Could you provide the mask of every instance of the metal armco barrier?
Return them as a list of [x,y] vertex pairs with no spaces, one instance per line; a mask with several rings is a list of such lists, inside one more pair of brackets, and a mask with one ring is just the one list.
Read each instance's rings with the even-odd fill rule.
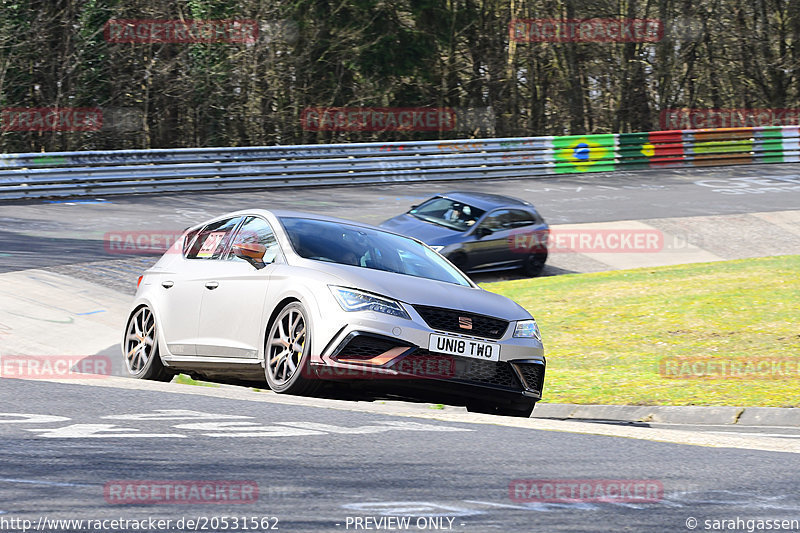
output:
[[417,181],[527,177],[559,174],[690,166],[707,166],[800,161],[800,134],[797,126],[784,126],[569,136],[491,139],[226,148],[168,149],[0,154],[0,200],[32,198],[167,192],[200,191]]

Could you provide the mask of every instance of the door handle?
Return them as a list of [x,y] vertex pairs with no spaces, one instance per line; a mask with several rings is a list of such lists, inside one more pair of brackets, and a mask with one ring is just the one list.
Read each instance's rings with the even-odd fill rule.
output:
[[205,287],[210,290],[212,290],[216,289],[219,285],[219,283],[215,281],[205,282]]
[[174,282],[172,281],[164,281],[160,284],[166,289],[167,289],[171,288],[174,284]]

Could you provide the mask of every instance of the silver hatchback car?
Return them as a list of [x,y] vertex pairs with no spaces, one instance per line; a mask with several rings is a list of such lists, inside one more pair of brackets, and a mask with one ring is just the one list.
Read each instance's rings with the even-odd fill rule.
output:
[[123,337],[122,349],[127,372],[135,378],[169,381],[177,372],[203,379],[230,381],[265,381],[275,393],[314,394],[323,383],[340,380],[392,384],[466,406],[471,411],[528,417],[542,392],[546,364],[539,329],[533,317],[521,306],[502,296],[481,289],[451,263],[419,241],[369,225],[312,214],[255,209],[227,214],[189,229],[141,278]]

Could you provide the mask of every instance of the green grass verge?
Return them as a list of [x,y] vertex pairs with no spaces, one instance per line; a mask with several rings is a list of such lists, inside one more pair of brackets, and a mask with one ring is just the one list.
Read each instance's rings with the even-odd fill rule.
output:
[[[534,314],[542,331],[548,364],[543,401],[554,403],[658,405],[716,405],[800,407],[800,256],[773,257],[587,274],[576,274],[484,284],[483,288],[512,298]],[[719,365],[756,359],[772,367],[743,367],[736,378],[716,370],[704,377],[696,365],[691,372],[684,362],[698,360]],[[689,378],[665,378],[664,361],[684,363],[680,374]]]
[[172,382],[182,384],[201,386],[208,387],[219,387],[219,384],[209,382],[196,380],[185,374],[179,374],[173,378]]

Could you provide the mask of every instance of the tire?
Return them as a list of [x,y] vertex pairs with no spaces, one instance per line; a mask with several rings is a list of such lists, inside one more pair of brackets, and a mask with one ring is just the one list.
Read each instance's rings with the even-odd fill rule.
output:
[[506,416],[530,418],[536,402],[532,401],[520,404],[520,403],[510,406],[505,404],[501,405],[490,402],[480,401],[469,401],[466,406],[469,412]]
[[539,253],[534,253],[527,256],[524,261],[522,269],[524,273],[530,277],[535,277],[541,274],[548,256],[547,251]]
[[297,395],[311,395],[318,389],[320,384],[319,380],[310,379],[308,370],[311,351],[311,332],[308,327],[307,313],[299,302],[292,302],[287,305],[278,313],[269,330],[265,342],[265,376],[270,389],[277,393]]
[[128,321],[123,347],[123,357],[126,370],[130,376],[139,379],[167,382],[173,378],[174,374],[165,367],[160,357],[158,345],[158,338],[155,317],[151,309],[145,305],[137,309],[131,316]]

